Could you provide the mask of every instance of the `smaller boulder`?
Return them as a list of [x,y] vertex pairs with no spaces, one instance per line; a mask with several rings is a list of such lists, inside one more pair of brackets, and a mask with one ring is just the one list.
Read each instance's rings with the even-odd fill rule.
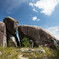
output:
[[7,45],[6,33],[6,28],[5,23],[1,22],[0,23],[0,46],[6,47]]
[[2,55],[2,52],[0,50],[0,55]]

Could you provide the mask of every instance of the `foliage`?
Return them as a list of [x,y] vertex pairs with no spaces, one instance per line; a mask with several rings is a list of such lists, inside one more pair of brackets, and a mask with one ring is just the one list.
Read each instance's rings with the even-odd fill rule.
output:
[[24,37],[21,42],[22,42],[23,46],[25,47],[29,47],[30,45],[29,38],[25,37]]

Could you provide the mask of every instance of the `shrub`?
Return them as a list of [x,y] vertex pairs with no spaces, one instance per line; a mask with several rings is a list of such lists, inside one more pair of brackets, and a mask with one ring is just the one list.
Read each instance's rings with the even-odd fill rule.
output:
[[29,47],[30,45],[29,38],[25,37],[24,37],[21,42],[22,42],[23,46],[25,47]]

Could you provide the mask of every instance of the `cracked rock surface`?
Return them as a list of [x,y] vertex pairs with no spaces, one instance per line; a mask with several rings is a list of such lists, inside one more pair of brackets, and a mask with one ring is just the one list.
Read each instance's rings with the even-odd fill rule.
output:
[[25,37],[28,37],[30,39],[28,40],[33,40],[34,42],[34,46],[39,46],[40,45],[47,46],[54,49],[55,48],[54,41],[52,39],[56,40],[57,39],[48,32],[40,27],[36,26],[24,25],[22,25],[18,27],[18,29],[20,41]]
[[7,46],[6,34],[6,28],[5,23],[1,22],[0,23],[0,46],[4,46],[2,47]]

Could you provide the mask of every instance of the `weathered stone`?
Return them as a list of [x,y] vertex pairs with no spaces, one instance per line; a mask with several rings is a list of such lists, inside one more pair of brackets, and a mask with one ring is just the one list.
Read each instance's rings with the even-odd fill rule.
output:
[[34,41],[34,46],[36,46],[43,45],[43,46],[47,45],[48,47],[55,48],[54,41],[52,39],[56,40],[57,39],[48,32],[40,27],[36,26],[31,26],[25,25],[21,25],[21,27],[20,25],[18,29],[20,41],[25,37],[28,37],[29,39]]
[[18,21],[10,17],[6,17],[4,20],[4,22],[6,25],[6,27],[7,31],[11,33],[12,34],[16,34],[17,33],[18,25]]
[[5,23],[1,22],[0,23],[0,46],[6,47],[7,45],[6,33],[6,28]]
[[8,32],[7,33],[8,38],[7,36],[8,40],[6,41],[8,42],[8,46],[14,46],[18,47],[18,41],[17,43],[18,38],[17,40],[16,35],[13,35]]
[[0,55],[2,55],[2,52],[0,50]]
[[28,40],[30,41],[29,44],[30,42],[30,47],[32,47],[33,49],[34,45],[34,42],[32,40]]
[[6,24],[7,36],[7,38],[8,36],[7,41],[11,39],[12,41],[15,45],[17,48],[17,44],[19,47],[19,44],[18,39],[16,35],[18,27],[18,21],[10,17],[6,17],[4,20],[5,25]]

